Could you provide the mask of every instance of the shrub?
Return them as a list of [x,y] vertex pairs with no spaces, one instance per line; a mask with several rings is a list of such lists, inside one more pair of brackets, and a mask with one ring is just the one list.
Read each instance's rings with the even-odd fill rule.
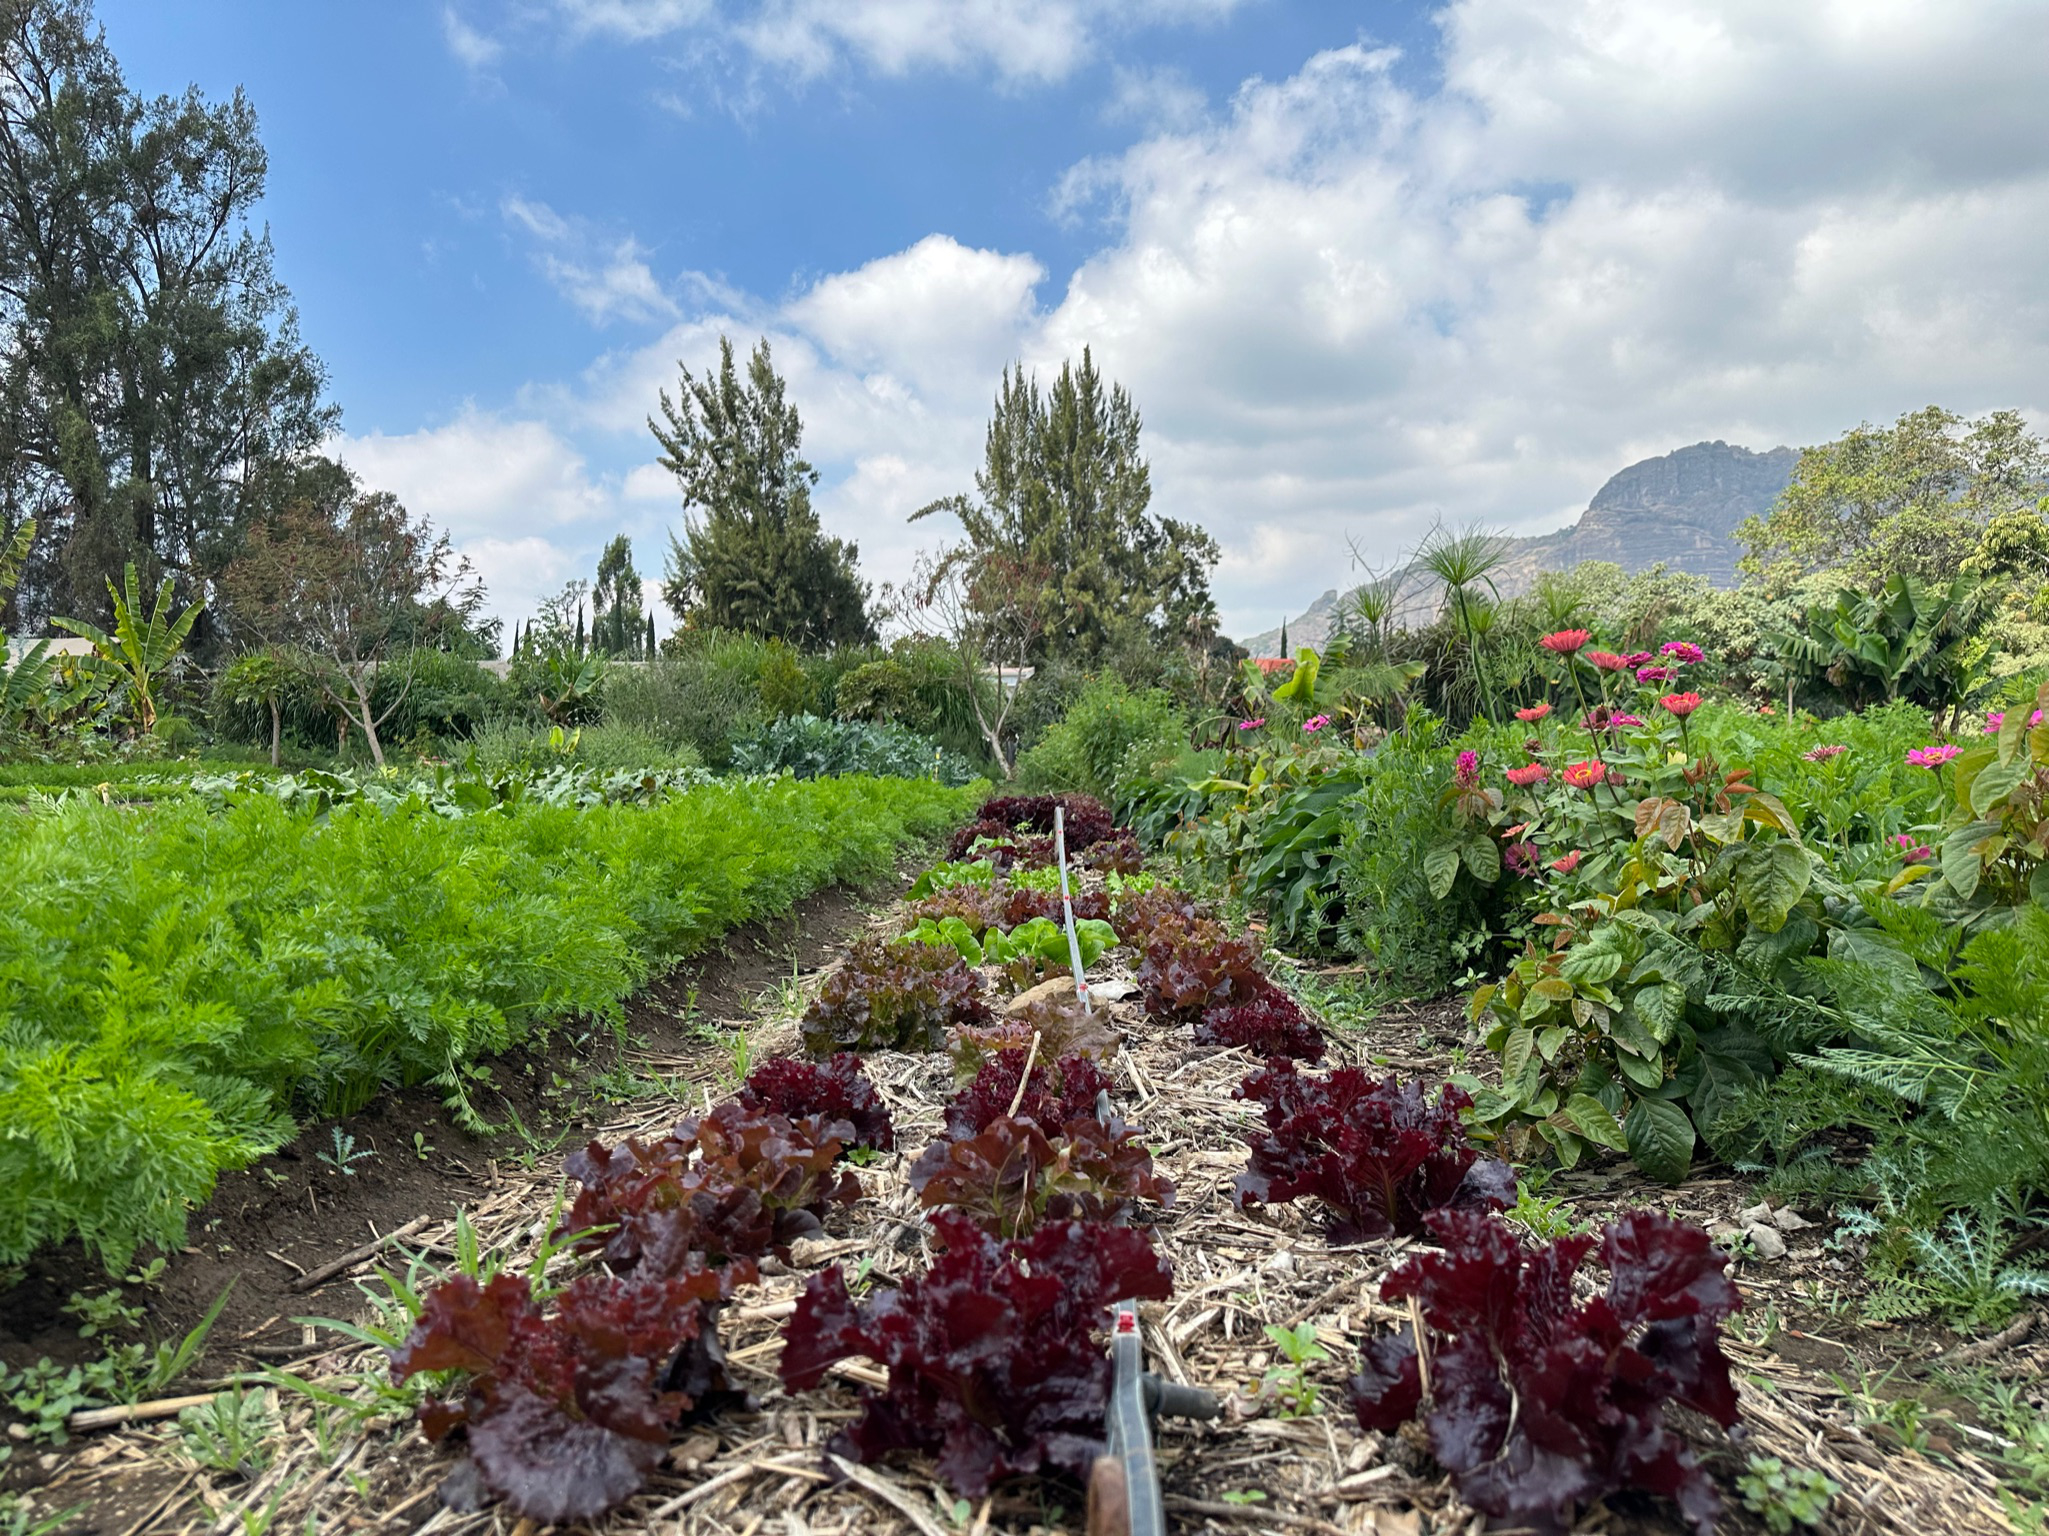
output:
[[786,1390],[807,1391],[839,1360],[863,1355],[883,1365],[889,1382],[883,1390],[862,1389],[862,1416],[831,1441],[833,1452],[869,1463],[901,1450],[937,1456],[937,1473],[962,1497],[979,1498],[1000,1480],[1045,1472],[1085,1480],[1099,1452],[1111,1380],[1110,1356],[1096,1341],[1111,1305],[1122,1298],[1163,1299],[1172,1292],[1169,1270],[1140,1231],[1085,1222],[1049,1221],[1026,1240],[997,1241],[958,1214],[939,1212],[931,1220],[941,1250],[924,1273],[855,1304],[839,1266],[811,1278],[786,1329],[779,1368]]
[[820,1057],[839,1050],[884,1049],[926,1051],[942,1049],[949,1025],[984,1023],[991,1015],[980,994],[980,979],[951,948],[870,938],[858,943],[840,968],[827,978],[802,1019],[802,1034],[807,1050]]
[[376,669],[371,692],[373,710],[380,714],[389,707],[394,711],[380,728],[380,735],[388,741],[405,741],[426,735],[450,742],[470,737],[486,724],[525,714],[505,683],[474,661],[438,650],[419,649],[391,656]]
[[1321,1078],[1300,1075],[1292,1061],[1275,1060],[1234,1089],[1233,1098],[1256,1100],[1265,1106],[1266,1133],[1250,1138],[1249,1168],[1237,1177],[1234,1194],[1237,1205],[1286,1203],[1310,1194],[1327,1208],[1327,1234],[1334,1244],[1392,1235],[1420,1236],[1427,1213],[1451,1206],[1503,1207],[1515,1198],[1515,1176],[1506,1164],[1480,1157],[1468,1143],[1460,1112],[1472,1102],[1464,1092],[1445,1083],[1432,1104],[1419,1083],[1373,1078],[1359,1068],[1339,1068]]
[[689,745],[713,769],[728,768],[732,739],[753,732],[765,719],[759,690],[764,643],[744,636],[680,632],[663,642],[663,655],[645,665],[612,667],[605,680],[604,719],[608,723],[640,727],[670,747]]
[[1017,763],[1017,783],[1027,791],[1079,791],[1110,803],[1117,792],[1120,772],[1136,747],[1171,758],[1186,746],[1187,721],[1167,693],[1157,690],[1134,693],[1112,674],[1091,678],[1062,717]]

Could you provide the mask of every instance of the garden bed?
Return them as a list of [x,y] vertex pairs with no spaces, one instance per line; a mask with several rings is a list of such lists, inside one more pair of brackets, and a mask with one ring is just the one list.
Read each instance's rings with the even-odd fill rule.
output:
[[[1109,1064],[1124,1115],[1137,1124],[1179,1197],[1149,1228],[1175,1275],[1172,1299],[1143,1309],[1150,1367],[1220,1394],[1225,1412],[1214,1425],[1166,1424],[1161,1435],[1162,1482],[1177,1531],[1465,1532],[1476,1520],[1409,1433],[1381,1436],[1357,1428],[1342,1389],[1363,1335],[1408,1322],[1408,1312],[1378,1300],[1378,1283],[1414,1246],[1402,1239],[1332,1247],[1300,1205],[1234,1210],[1229,1194],[1258,1112],[1230,1094],[1255,1063],[1241,1051],[1200,1048],[1129,1000],[1112,1005],[1124,1042]],[[1020,1482],[962,1505],[919,1459],[866,1466],[829,1461],[825,1442],[856,1415],[855,1387],[882,1379],[870,1365],[845,1365],[818,1391],[788,1395],[776,1376],[784,1326],[809,1276],[837,1262],[869,1261],[874,1279],[907,1277],[930,1264],[929,1226],[904,1173],[937,1129],[953,1082],[945,1054],[868,1052],[867,1069],[897,1123],[896,1150],[857,1170],[862,1196],[735,1298],[720,1325],[734,1379],[758,1404],[682,1430],[643,1491],[599,1523],[604,1530],[837,1536],[846,1532],[1044,1532],[1082,1529],[1078,1492],[1054,1482]],[[1824,1251],[1818,1211],[1781,1258],[1738,1265],[1746,1307],[1726,1332],[1744,1415],[1740,1440],[1688,1414],[1680,1426],[1722,1489],[1726,1531],[1764,1530],[1735,1497],[1733,1482],[1752,1452],[1824,1473],[1843,1488],[1819,1528],[1824,1531],[2008,1531],[1990,1468],[1952,1438],[1917,1452],[1838,1385],[1892,1366],[1902,1387],[1906,1370],[1955,1344],[1938,1334],[1848,1327],[1826,1309],[1829,1292],[1855,1298],[1856,1267]],[[159,1424],[99,1435],[62,1460],[41,1496],[49,1505],[88,1504],[76,1529],[135,1536],[146,1530],[231,1532],[247,1520],[278,1530],[529,1534],[537,1527],[497,1506],[462,1514],[435,1496],[453,1463],[399,1422],[366,1435],[326,1427],[321,1406],[286,1392],[279,1403],[274,1461],[249,1480],[179,1463],[175,1434]],[[1672,1192],[1613,1162],[1553,1178],[1554,1220],[1596,1221],[1632,1205],[1651,1205],[1704,1224],[1733,1223],[1752,1198],[1743,1183],[1711,1167]],[[1357,1029],[1331,1028],[1331,1065],[1351,1063],[1437,1081],[1472,1038],[1456,1003],[1384,1011]],[[530,1168],[498,1163],[494,1179],[457,1187],[479,1243],[526,1263],[558,1198],[559,1162],[544,1156]],[[1329,1360],[1309,1366],[1321,1411],[1287,1418],[1259,1383],[1275,1361],[1263,1326],[1312,1324]],[[332,1333],[319,1333],[292,1371],[333,1390],[385,1374],[385,1357]],[[678,1097],[709,1102],[730,1083],[731,1062],[717,1046],[680,1042],[668,1062]],[[1609,1530],[1684,1531],[1675,1510],[1649,1497],[1619,1496],[1593,1522]],[[799,998],[780,993],[753,1023],[754,1057],[796,1052]],[[423,1204],[401,1250],[444,1261],[460,1240],[454,1221]],[[605,1142],[662,1134],[679,1112],[667,1102],[640,1104],[597,1133]],[[2040,1372],[2043,1355],[2017,1340],[1999,1359],[2013,1373]],[[314,1313],[343,1311],[338,1284],[297,1305]],[[1107,956],[1097,980],[1129,978],[1128,950]]]

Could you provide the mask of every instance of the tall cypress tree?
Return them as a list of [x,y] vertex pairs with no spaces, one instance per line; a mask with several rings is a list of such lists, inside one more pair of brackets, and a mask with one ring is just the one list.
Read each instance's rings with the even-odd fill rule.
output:
[[686,513],[684,537],[672,536],[662,597],[681,621],[700,627],[731,628],[810,647],[866,642],[876,634],[866,612],[867,585],[858,577],[856,545],[824,535],[808,496],[819,475],[800,455],[801,421],[763,339],[751,354],[743,381],[729,339],[722,336],[718,371],[699,379],[684,367],[678,395],[660,394],[661,421],[649,418],[650,429],[664,450],[659,462],[677,476]]
[[1215,624],[1207,573],[1219,557],[1215,542],[1198,526],[1151,515],[1149,468],[1140,451],[1141,416],[1127,391],[1104,381],[1087,348],[1078,365],[1067,363],[1046,392],[1018,366],[1004,372],[985,443],[985,464],[976,477],[976,497],[952,497],[922,508],[914,517],[949,511],[958,518],[979,561],[1040,573],[1041,657],[1095,662],[1120,646],[1191,638]]
[[643,614],[640,576],[634,566],[629,538],[622,533],[609,542],[601,554],[592,591],[594,645],[612,655],[625,654],[639,644]]

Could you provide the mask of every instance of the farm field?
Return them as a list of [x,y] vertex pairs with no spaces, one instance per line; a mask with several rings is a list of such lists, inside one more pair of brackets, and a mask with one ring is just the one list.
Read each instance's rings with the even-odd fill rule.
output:
[[[1162,1486],[1176,1530],[1464,1531],[1479,1513],[1528,1526],[1604,1508],[1614,1529],[1780,1530],[1773,1516],[1822,1530],[2010,1530],[2028,1474],[2012,1432],[1950,1383],[1994,1372],[2022,1381],[2042,1363],[2019,1306],[1976,1328],[1954,1314],[1887,1309],[1885,1272],[1852,1246],[1875,1235],[1835,1199],[1768,1189],[1704,1149],[1677,1173],[1631,1154],[1625,1107],[1607,1133],[1584,1104],[1568,1123],[1593,1132],[1567,1168],[1516,1136],[1495,1101],[1513,1090],[1462,998],[1394,1003],[1360,987],[1361,968],[1267,949],[1274,922],[1197,904],[1139,865],[1138,846],[1080,799],[1075,905],[1097,1011],[1074,1005],[1044,824],[1050,802],[1013,799],[989,805],[901,903],[876,916],[834,965],[761,995],[743,1033],[666,1058],[673,1099],[622,1106],[582,1153],[493,1166],[489,1189],[432,1212],[312,1295],[352,1327],[316,1325],[285,1370],[243,1353],[258,1372],[157,1427],[119,1430],[58,1470],[48,1491],[153,1529],[243,1520],[340,1531],[356,1519],[463,1532],[596,1520],[605,1530],[1077,1530],[1105,1372],[1086,1296],[1141,1295],[1150,1366],[1222,1399],[1216,1423],[1161,1425]],[[1421,1329],[1440,1373],[1459,1357],[1460,1301],[1428,1286],[1436,1249],[1499,1265],[1515,1246],[1589,1255],[1574,1301],[1653,1295],[1679,1325],[1625,1314],[1618,1344],[1657,1382],[1646,1410],[1614,1360],[1567,1390],[1505,1335],[1475,1386],[1437,1385],[1445,1413],[1499,1369],[1518,1395],[1515,1415],[1462,1430],[1406,1422],[1401,1359]],[[1543,1477],[1489,1476],[1559,1443],[1543,1415],[1594,1406],[1607,1428]],[[600,1400],[588,1374],[623,1353],[676,1371]],[[960,1286],[1009,1298],[962,1335],[943,1298]],[[1061,1284],[1066,1310],[1005,1280],[1011,1251]],[[671,1297],[626,1335],[590,1316],[652,1293]],[[1420,1314],[1388,1282],[1399,1272],[1423,1287]],[[564,1347],[584,1361],[572,1378],[544,1364]],[[1479,1435],[1478,1463],[1459,1468],[1458,1434]],[[413,1428],[465,1425],[438,1449]]]

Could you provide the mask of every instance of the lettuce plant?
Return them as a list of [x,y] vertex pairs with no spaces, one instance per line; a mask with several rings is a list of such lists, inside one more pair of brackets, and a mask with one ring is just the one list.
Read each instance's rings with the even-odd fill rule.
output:
[[786,1057],[771,1058],[753,1070],[734,1100],[755,1112],[770,1111],[798,1120],[811,1115],[846,1123],[852,1135],[840,1138],[845,1146],[886,1152],[894,1148],[892,1119],[876,1088],[863,1071],[860,1056],[838,1052],[819,1064]]
[[941,1250],[925,1272],[855,1303],[839,1266],[811,1278],[785,1331],[780,1373],[788,1391],[810,1390],[838,1360],[866,1356],[888,1372],[886,1388],[861,1392],[862,1416],[833,1438],[833,1451],[869,1463],[898,1451],[932,1454],[940,1477],[960,1496],[976,1499],[1005,1478],[1059,1472],[1083,1482],[1099,1452],[1111,1377],[1108,1354],[1096,1340],[1112,1303],[1123,1298],[1162,1299],[1171,1294],[1171,1274],[1142,1231],[1079,1221],[1049,1221],[1025,1240],[993,1239],[962,1215],[939,1212],[931,1220]]
[[951,948],[868,939],[856,945],[844,964],[824,982],[803,1018],[801,1030],[806,1049],[819,1056],[843,1049],[940,1050],[949,1024],[980,1024],[990,1017],[978,977]]
[[1182,927],[1161,929],[1146,945],[1144,959],[1136,973],[1148,1013],[1156,1018],[1193,1020],[1210,1007],[1251,1001],[1275,990],[1260,970],[1260,953],[1255,941],[1236,937],[1215,920],[1196,918]]
[[[1689,1448],[1664,1422],[1663,1407],[1674,1402],[1730,1427],[1738,1417],[1736,1395],[1719,1339],[1719,1323],[1742,1305],[1724,1270],[1729,1258],[1699,1229],[1651,1211],[1633,1211],[1604,1230],[1598,1258],[1609,1274],[1604,1293],[1576,1302],[1572,1278],[1594,1245],[1592,1236],[1563,1237],[1532,1253],[1498,1216],[1449,1209],[1429,1215],[1426,1225],[1445,1251],[1418,1255],[1393,1272],[1381,1288],[1385,1301],[1416,1301],[1428,1336],[1431,1394],[1423,1417],[1432,1449],[1468,1503],[1496,1521],[1551,1536],[1569,1531],[1578,1508],[1617,1489],[1636,1489],[1673,1498],[1700,1536],[1712,1536],[1720,1502]],[[1415,1335],[1406,1330],[1369,1341],[1349,1390],[1362,1427],[1390,1434],[1425,1406]]]
[[1326,1039],[1289,996],[1275,990],[1243,1003],[1222,1005],[1206,1009],[1194,1030],[1195,1044],[1244,1049],[1261,1058],[1286,1057],[1312,1063],[1322,1061]]
[[1278,1204],[1313,1195],[1326,1206],[1328,1240],[1341,1243],[1395,1235],[1420,1236],[1428,1212],[1450,1206],[1504,1207],[1515,1199],[1515,1176],[1507,1164],[1480,1157],[1467,1141],[1460,1112],[1472,1102],[1463,1091],[1446,1083],[1432,1103],[1419,1083],[1372,1077],[1358,1068],[1341,1067],[1322,1077],[1301,1075],[1291,1060],[1277,1058],[1235,1088],[1234,1097],[1264,1104],[1266,1133],[1251,1137],[1249,1166],[1234,1182],[1237,1205]]
[[1050,1129],[1027,1117],[999,1114],[975,1134],[943,1135],[931,1143],[910,1168],[907,1179],[927,1208],[953,1208],[997,1236],[1024,1236],[1046,1221],[1121,1222],[1138,1200],[1149,1200],[1165,1208],[1173,1205],[1174,1184],[1157,1174],[1137,1129],[1117,1120],[1106,1124],[1089,1115]]

